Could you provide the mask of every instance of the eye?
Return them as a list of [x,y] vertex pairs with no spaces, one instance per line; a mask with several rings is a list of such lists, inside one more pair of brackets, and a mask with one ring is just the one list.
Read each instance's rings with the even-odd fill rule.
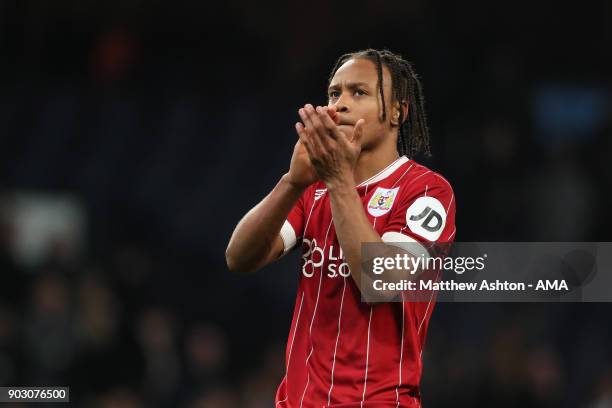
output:
[[357,89],[354,91],[355,95],[356,95],[360,96],[367,95],[367,91],[366,93],[363,89]]
[[328,95],[328,96],[330,99],[334,99],[339,97],[339,92],[337,91],[330,91]]

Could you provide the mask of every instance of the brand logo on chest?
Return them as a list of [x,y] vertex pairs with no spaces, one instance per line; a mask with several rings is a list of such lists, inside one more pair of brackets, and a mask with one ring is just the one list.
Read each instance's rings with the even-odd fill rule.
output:
[[330,245],[326,248],[319,247],[315,238],[309,239],[304,237],[303,242],[303,251],[302,260],[303,258],[302,272],[305,277],[310,278],[315,274],[316,268],[320,268],[322,274],[325,266],[326,277],[335,278],[339,276],[346,277],[350,276],[350,267],[344,258],[342,248],[338,246]]

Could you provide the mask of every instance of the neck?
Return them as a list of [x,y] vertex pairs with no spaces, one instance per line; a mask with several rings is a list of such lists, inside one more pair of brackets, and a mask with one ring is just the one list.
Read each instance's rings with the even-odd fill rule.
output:
[[399,155],[395,146],[392,148],[382,148],[366,151],[362,151],[358,159],[354,172],[355,181],[357,185],[370,178],[375,175],[399,158]]

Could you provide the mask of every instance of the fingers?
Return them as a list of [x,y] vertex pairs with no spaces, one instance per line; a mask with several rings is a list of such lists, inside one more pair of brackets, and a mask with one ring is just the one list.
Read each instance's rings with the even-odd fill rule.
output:
[[363,131],[365,120],[360,118],[355,125],[352,133],[352,137],[344,136],[344,134],[339,138],[337,140],[342,150],[347,151],[357,152],[357,154],[362,150]]
[[330,114],[329,108],[325,107],[317,107],[316,111],[317,111],[319,119],[327,131],[329,136],[335,139],[342,136]]
[[354,126],[351,139],[344,132],[339,130],[334,119],[338,116],[334,107],[319,107],[315,109],[312,105],[308,104],[298,110],[299,115],[302,121],[295,124],[296,130],[309,158],[315,172],[321,181],[333,181],[343,177],[354,167],[361,150],[361,143],[363,135],[364,120],[360,119]]
[[295,125],[296,130],[300,139],[300,142],[303,144],[307,151],[308,155],[312,158],[314,153],[313,151],[313,147],[310,141],[310,138],[305,129],[302,123],[298,122]]
[[354,129],[353,134],[352,142],[357,144],[361,146],[363,135],[363,128],[365,123],[365,119],[359,119],[355,125]]
[[332,119],[335,124],[337,125],[340,119],[339,115],[338,115],[336,106],[334,105],[333,105],[323,108],[327,110],[327,112],[328,116]]
[[303,122],[303,136],[306,140],[309,146],[309,153],[312,160],[316,160],[321,155],[323,151],[323,147],[320,142],[319,138],[316,136],[316,132],[313,125],[309,115],[306,113],[306,108],[302,108],[298,110],[299,115]]
[[305,110],[307,115],[314,130],[315,136],[326,151],[330,148],[329,137],[330,130],[328,129],[322,121],[323,116],[328,116],[323,112],[321,107],[313,108],[313,105],[307,104]]
[[299,110],[299,114],[305,125],[305,131],[310,138],[310,142],[315,152],[319,154],[325,154],[331,148],[327,130],[319,118],[319,113],[314,109],[312,105],[308,104],[305,107]]

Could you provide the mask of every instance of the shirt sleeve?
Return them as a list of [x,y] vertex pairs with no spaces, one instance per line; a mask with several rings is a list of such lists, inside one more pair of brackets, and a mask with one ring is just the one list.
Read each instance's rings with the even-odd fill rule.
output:
[[403,186],[399,193],[399,200],[391,211],[388,221],[382,232],[381,237],[384,242],[395,243],[415,243],[414,247],[421,253],[433,255],[432,250],[435,244],[451,243],[455,235],[455,197],[451,186],[445,179],[434,172],[417,183],[413,182]]
[[281,229],[280,234],[284,244],[284,254],[294,248],[301,239],[303,235],[304,221],[304,202],[307,189],[298,200],[290,212]]

